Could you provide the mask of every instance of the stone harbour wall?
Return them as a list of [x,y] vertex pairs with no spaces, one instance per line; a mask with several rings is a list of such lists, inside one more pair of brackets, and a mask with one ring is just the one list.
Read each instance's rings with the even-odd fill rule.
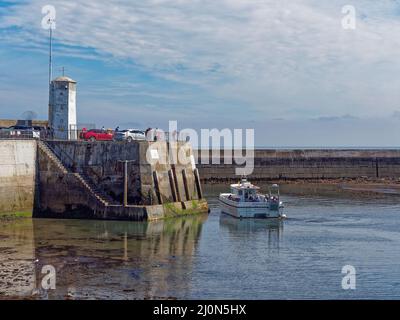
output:
[[[354,179],[363,177],[376,179],[385,178],[400,178],[400,149],[387,150],[383,149],[370,150],[368,149],[314,149],[263,150],[259,149],[254,151],[254,171],[247,177],[252,180],[275,180],[280,179],[284,180],[309,179],[334,179],[347,178]],[[224,163],[224,159],[222,151],[220,157],[214,157],[220,164],[202,164],[199,158],[201,153],[196,151],[198,162],[197,166],[199,170],[202,181],[206,182],[231,181],[236,181],[240,176],[236,175],[235,168],[244,167],[235,163],[234,159],[231,160],[232,163]]]
[[[34,217],[130,220],[154,220],[181,215],[208,212],[207,202],[199,196],[198,187],[196,183],[194,160],[191,147],[181,144],[179,148],[171,148],[167,142],[149,142],[145,141],[125,142],[90,142],[52,141],[45,144],[39,141],[38,156],[38,185],[39,199],[34,211]],[[124,161],[128,161],[127,175],[128,179],[128,204],[124,205],[124,194],[125,166]],[[178,153],[178,149],[186,157],[194,161],[174,162],[170,160]]]

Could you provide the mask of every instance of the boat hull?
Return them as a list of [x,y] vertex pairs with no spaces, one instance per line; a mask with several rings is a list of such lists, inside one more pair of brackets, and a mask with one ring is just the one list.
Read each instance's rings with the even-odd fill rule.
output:
[[258,218],[262,219],[273,218],[282,218],[282,208],[278,208],[273,210],[270,207],[268,202],[260,203],[249,203],[237,202],[226,199],[220,196],[219,201],[221,209],[221,212],[232,216],[236,218]]

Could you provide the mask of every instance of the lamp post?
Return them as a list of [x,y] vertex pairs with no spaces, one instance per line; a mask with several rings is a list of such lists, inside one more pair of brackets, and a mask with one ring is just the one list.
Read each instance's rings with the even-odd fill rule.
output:
[[135,160],[121,160],[117,161],[120,162],[124,163],[124,196],[123,203],[124,207],[127,207],[128,205],[128,163],[133,162],[135,162]]

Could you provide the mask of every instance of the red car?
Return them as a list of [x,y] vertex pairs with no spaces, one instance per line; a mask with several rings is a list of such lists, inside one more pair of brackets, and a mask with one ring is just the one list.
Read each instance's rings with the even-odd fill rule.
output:
[[87,141],[109,141],[113,140],[113,135],[114,137],[112,130],[90,129],[92,130],[85,131],[87,130],[83,130],[80,134],[80,139]]

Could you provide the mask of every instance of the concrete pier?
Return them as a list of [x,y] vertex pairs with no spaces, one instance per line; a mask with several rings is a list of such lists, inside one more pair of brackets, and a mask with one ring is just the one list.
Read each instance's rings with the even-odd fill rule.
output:
[[[336,179],[347,178],[351,179],[364,178],[378,179],[385,178],[400,178],[400,149],[288,149],[284,150],[266,149],[258,149],[254,151],[254,169],[252,174],[247,177],[253,181],[313,179]],[[221,156],[214,160],[214,164],[202,164],[199,160],[197,166],[202,182],[213,182],[236,181],[239,177],[235,172],[235,168],[240,167],[236,165],[235,159],[231,158],[227,161],[224,161],[223,151],[220,152]],[[199,156],[201,152],[196,152]],[[210,159],[212,158],[210,150]]]
[[[124,142],[100,142],[54,141],[45,142],[33,140],[0,140],[0,212],[10,212],[33,211],[34,217],[82,218],[128,220],[153,220],[168,217],[207,211],[207,202],[203,199],[201,182],[218,182],[237,181],[235,158],[225,161],[222,153],[218,163],[196,164],[194,159],[198,156],[189,146],[182,143],[171,145],[166,142],[156,142],[138,141],[130,143]],[[255,150],[253,173],[248,178],[252,180],[291,180],[356,179],[360,178],[377,179],[400,179],[400,149],[312,149],[262,150]],[[127,193],[125,193],[125,177],[127,182]],[[127,165],[127,175],[125,176],[125,161]],[[177,161],[180,157],[187,161]]]
[[[207,203],[198,192],[199,179],[195,172],[192,148],[182,143],[171,144],[164,142],[137,141],[133,142],[98,142],[58,141],[14,140],[0,140],[0,150],[4,150],[0,164],[1,180],[6,187],[0,189],[1,212],[13,212],[23,210],[33,210],[33,217],[60,218],[107,219],[118,220],[154,220],[188,214],[193,214],[208,211]],[[29,182],[23,188],[20,184],[22,178]],[[170,179],[171,171],[174,177]],[[178,155],[184,154],[183,158]]]

